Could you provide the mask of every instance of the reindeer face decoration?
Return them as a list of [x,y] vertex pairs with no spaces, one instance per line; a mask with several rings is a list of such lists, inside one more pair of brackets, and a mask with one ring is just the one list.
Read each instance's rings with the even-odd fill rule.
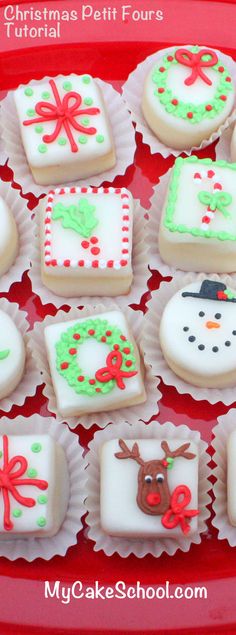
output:
[[[174,460],[178,457],[182,457],[188,460],[194,459],[196,455],[187,451],[191,443],[185,443],[175,450],[171,451],[166,441],[162,441],[161,446],[165,454],[163,459],[144,461],[140,455],[138,444],[135,442],[131,451],[123,440],[119,439],[119,445],[122,451],[115,453],[115,457],[119,459],[133,459],[140,467],[138,474],[138,482],[137,503],[142,512],[151,515],[163,515],[170,510],[171,504],[171,495],[168,483],[168,469],[171,469]],[[178,494],[186,495],[186,486],[180,486],[184,490]]]

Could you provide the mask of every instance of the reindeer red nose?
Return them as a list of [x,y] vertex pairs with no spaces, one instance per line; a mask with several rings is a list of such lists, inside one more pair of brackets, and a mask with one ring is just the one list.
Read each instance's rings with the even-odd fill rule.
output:
[[147,503],[151,506],[154,506],[159,504],[161,500],[160,494],[158,493],[149,493],[146,498]]

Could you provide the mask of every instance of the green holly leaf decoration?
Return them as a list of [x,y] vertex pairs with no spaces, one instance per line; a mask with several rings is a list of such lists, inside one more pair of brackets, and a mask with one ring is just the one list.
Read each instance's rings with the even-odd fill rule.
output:
[[3,360],[8,357],[10,353],[10,349],[6,349],[1,351],[0,352],[0,360]]
[[76,232],[82,236],[87,238],[91,236],[95,227],[97,226],[98,220],[95,215],[95,206],[90,204],[86,198],[82,198],[77,204],[72,204],[68,206],[58,203],[54,206],[52,216],[52,220],[61,220],[63,228],[67,229],[71,229]]

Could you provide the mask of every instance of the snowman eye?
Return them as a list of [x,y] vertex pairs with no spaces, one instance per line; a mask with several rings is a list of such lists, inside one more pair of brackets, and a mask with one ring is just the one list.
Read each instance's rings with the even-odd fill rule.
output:
[[151,483],[152,481],[152,476],[150,475],[146,475],[144,478],[144,479],[146,483]]
[[214,317],[216,318],[214,319],[220,319],[221,318],[221,314],[220,313],[216,313]]
[[156,478],[157,482],[162,483],[164,480],[164,475],[161,473],[160,473],[156,475]]
[[199,317],[204,317],[205,315],[206,314],[202,311],[199,312]]

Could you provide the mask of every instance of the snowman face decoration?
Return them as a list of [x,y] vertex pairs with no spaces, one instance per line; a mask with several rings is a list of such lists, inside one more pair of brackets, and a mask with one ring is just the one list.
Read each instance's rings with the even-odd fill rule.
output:
[[216,387],[220,388],[236,384],[236,294],[233,290],[227,289],[224,283],[209,280],[205,280],[201,283],[194,283],[176,293],[167,304],[162,317],[160,328],[160,341],[162,350],[167,363],[174,372],[188,382],[204,387]]

